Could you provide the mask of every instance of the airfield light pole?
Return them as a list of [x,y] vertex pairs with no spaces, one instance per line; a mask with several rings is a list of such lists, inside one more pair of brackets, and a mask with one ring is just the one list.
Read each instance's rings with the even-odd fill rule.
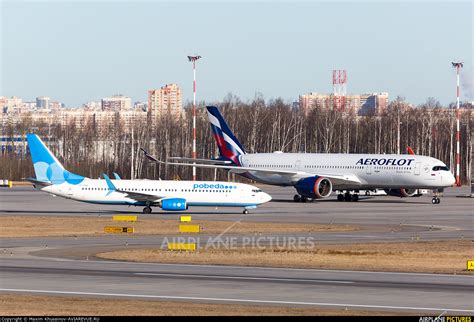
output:
[[460,70],[463,66],[463,62],[452,62],[452,67],[456,68],[457,80],[457,92],[456,90],[457,95],[456,116],[456,131],[457,129],[456,136],[456,175],[455,173],[456,179],[456,186],[460,187],[461,186],[460,175]]
[[[187,56],[188,60],[193,63],[193,143],[192,158],[195,159],[197,158],[196,147],[196,61],[200,59],[202,57],[200,56]],[[196,167],[193,167],[193,181],[196,181]]]

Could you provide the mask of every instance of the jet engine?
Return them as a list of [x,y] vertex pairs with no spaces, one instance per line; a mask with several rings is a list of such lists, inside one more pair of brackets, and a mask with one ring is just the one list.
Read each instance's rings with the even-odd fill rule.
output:
[[185,199],[181,198],[166,198],[161,201],[161,207],[163,210],[172,211],[183,211],[188,209],[188,207]]
[[386,195],[401,197],[414,197],[417,193],[418,192],[417,189],[406,189],[402,188],[400,189],[384,189],[384,191],[388,194]]
[[329,197],[332,192],[332,185],[331,181],[327,178],[316,176],[314,177],[310,177],[299,180],[295,185],[296,190],[301,196],[314,199],[317,199]]

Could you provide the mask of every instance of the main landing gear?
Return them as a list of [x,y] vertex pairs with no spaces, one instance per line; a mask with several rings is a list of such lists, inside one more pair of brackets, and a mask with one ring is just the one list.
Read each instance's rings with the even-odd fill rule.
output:
[[352,194],[349,192],[344,193],[346,194],[339,193],[337,197],[337,200],[340,201],[344,201],[351,202],[349,201],[355,202],[359,201],[359,195],[357,194]]
[[305,203],[309,201],[312,201],[312,199],[310,199],[304,196],[301,196],[297,194],[293,196],[295,197],[293,198],[294,202],[300,202]]
[[143,212],[144,214],[148,214],[152,213],[152,208],[149,206],[145,206],[147,207],[143,208]]
[[250,212],[246,209],[244,209],[243,212],[243,214],[247,214]]

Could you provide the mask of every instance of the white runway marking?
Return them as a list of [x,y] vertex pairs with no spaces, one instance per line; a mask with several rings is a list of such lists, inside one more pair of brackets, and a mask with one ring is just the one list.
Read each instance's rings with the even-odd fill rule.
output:
[[190,297],[182,296],[176,296],[136,294],[105,293],[91,292],[60,291],[46,290],[11,289],[0,288],[0,292],[42,293],[70,295],[78,295],[101,296],[118,297],[149,298],[175,300],[185,300],[204,301],[227,302],[255,303],[264,304],[275,304],[298,305],[324,306],[337,307],[369,308],[378,309],[408,310],[425,311],[436,311],[459,312],[474,313],[474,310],[470,310],[453,308],[433,308],[421,307],[399,306],[372,305],[368,304],[329,303],[315,302],[280,301],[272,300],[265,300],[229,298]]
[[137,262],[115,261],[88,260],[62,259],[58,261],[75,262],[89,263],[112,264],[110,265],[122,264],[134,266],[138,266],[142,265],[147,266],[149,265],[157,267],[162,266],[190,267],[188,268],[197,267],[209,268],[232,269],[236,269],[250,270],[248,269],[263,270],[288,271],[324,272],[333,273],[349,273],[372,274],[400,275],[405,276],[411,275],[416,276],[448,277],[455,278],[472,278],[474,281],[474,276],[436,273],[427,273],[405,272],[395,272],[389,271],[385,272],[379,271],[365,271],[332,269],[302,268],[269,267],[247,266],[223,265],[188,264],[157,263],[143,262],[144,263]]
[[254,280],[275,281],[308,282],[328,283],[349,284],[353,284],[356,282],[348,281],[325,280],[313,279],[301,279],[279,278],[253,277],[226,276],[214,275],[185,274],[173,274],[151,273],[134,273],[135,275],[152,276],[163,276],[168,277],[172,276],[179,277],[197,277],[210,278],[225,279],[248,280]]

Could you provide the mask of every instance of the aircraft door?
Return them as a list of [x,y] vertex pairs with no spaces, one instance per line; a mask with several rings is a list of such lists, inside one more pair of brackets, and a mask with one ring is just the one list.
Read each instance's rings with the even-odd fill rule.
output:
[[73,196],[73,185],[69,185],[69,187],[67,189],[67,196],[69,197]]
[[370,175],[372,172],[372,165],[368,165],[367,167],[366,165],[366,174]]
[[421,169],[421,162],[417,162],[415,165],[414,174],[416,175],[420,175]]
[[301,165],[301,160],[297,160],[295,163],[295,169],[296,171],[300,171]]

